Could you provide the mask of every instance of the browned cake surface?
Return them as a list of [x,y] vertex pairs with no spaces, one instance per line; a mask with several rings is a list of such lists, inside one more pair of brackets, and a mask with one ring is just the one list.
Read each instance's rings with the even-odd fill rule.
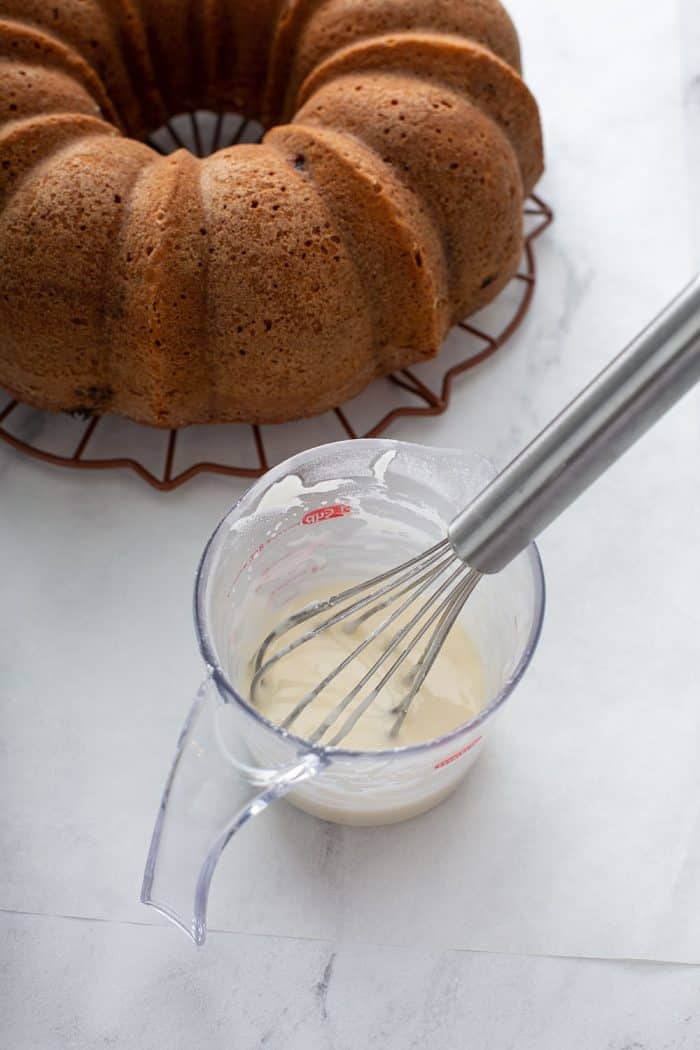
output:
[[[319,413],[360,391],[371,379],[436,353],[451,323],[491,300],[516,270],[522,246],[522,202],[543,169],[538,107],[519,76],[518,36],[498,0],[0,0],[0,385],[37,407],[116,412],[159,427],[211,421],[275,422]],[[233,146],[202,160],[182,150],[163,158],[140,140],[174,113],[199,108],[240,110],[269,126],[262,144]]]

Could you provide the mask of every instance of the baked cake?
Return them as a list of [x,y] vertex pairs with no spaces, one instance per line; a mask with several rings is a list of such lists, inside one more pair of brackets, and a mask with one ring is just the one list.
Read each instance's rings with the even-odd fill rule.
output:
[[[208,421],[276,422],[319,413],[356,394],[372,379],[435,354],[451,325],[491,300],[515,272],[522,250],[522,204],[543,169],[538,107],[521,78],[518,39],[508,16],[497,0],[0,0],[0,384],[24,402],[46,409],[117,413],[164,428]],[[201,160],[183,149],[164,157],[142,141],[173,114],[199,109],[241,112],[268,128],[261,144],[234,145]]]

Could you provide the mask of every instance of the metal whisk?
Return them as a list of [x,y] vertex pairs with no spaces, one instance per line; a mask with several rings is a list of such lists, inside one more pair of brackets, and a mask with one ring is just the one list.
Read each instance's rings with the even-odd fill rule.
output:
[[[257,652],[250,690],[253,703],[262,679],[278,661],[339,623],[351,628],[391,607],[375,628],[291,710],[281,726],[287,730],[322,691],[372,643],[388,641],[370,668],[307,738],[316,745],[356,699],[357,703],[325,746],[337,746],[376,699],[389,680],[410,665],[410,673],[403,676],[404,696],[394,708],[391,735],[395,737],[462,609],[483,575],[499,572],[700,379],[700,275],[629,345],[448,525],[446,538],[426,551],[392,569],[329,598],[312,602],[282,622],[265,638]],[[298,627],[302,633],[268,657],[271,645]],[[390,633],[400,617],[407,619],[394,634]]]

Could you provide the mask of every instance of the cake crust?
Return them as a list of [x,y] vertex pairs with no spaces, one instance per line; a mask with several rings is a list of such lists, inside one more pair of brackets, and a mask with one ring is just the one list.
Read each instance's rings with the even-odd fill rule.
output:
[[[279,422],[320,413],[359,393],[372,379],[436,354],[451,324],[489,302],[516,271],[522,248],[522,204],[543,169],[538,107],[520,76],[520,51],[512,22],[496,0],[172,0],[0,0],[0,384],[20,400],[44,409],[120,414],[160,428],[210,422]],[[161,157],[142,140],[174,113],[199,108],[242,111],[268,127],[261,144],[233,146],[201,159],[183,150]]]

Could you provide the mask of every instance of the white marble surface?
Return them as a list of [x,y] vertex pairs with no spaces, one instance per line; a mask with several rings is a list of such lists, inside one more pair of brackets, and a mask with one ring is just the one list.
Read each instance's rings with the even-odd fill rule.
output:
[[696,1050],[700,1027],[697,969],[687,966],[557,959],[459,952],[432,952],[367,945],[340,947],[322,941],[215,934],[197,956],[177,931],[132,924],[98,923],[15,915],[0,917],[0,925],[10,963],[2,977],[8,1004],[3,1009],[3,1045],[14,1048],[97,1047],[229,1050],[240,1047],[285,1050],[380,1048],[387,1050],[434,1047],[473,1047],[482,1050],[599,1050]]
[[[578,780],[571,825],[591,836],[594,819],[620,828],[620,852],[611,870],[597,871],[583,854],[579,870],[558,868],[560,883],[542,887],[562,936],[532,955],[538,930],[523,930],[518,954],[506,954],[509,932],[486,914],[469,948],[490,944],[495,952],[453,951],[454,941],[442,935],[397,947],[372,929],[373,890],[355,853],[371,861],[373,844],[281,808],[260,821],[223,864],[213,924],[235,932],[215,933],[200,953],[137,904],[142,862],[169,756],[200,670],[190,620],[191,577],[203,542],[242,486],[224,479],[204,478],[169,496],[159,496],[128,475],[82,477],[39,466],[0,448],[0,558],[5,591],[0,636],[3,766],[0,883],[4,969],[0,995],[7,1044],[16,1048],[87,1046],[189,1047],[458,1046],[664,1050],[698,1046],[700,967],[541,956],[593,953],[602,932],[614,934],[618,912],[637,939],[624,954],[698,962],[699,824],[659,837],[664,810],[697,789],[696,699],[700,420],[698,396],[693,394],[542,539],[549,586],[548,620],[540,652],[518,695],[515,719],[478,773],[485,792],[510,754],[519,719],[541,720],[544,757],[549,711],[564,705],[569,734],[555,738],[562,757],[558,784],[536,783],[522,768],[510,771],[528,821],[547,820],[547,790]],[[691,1],[649,6],[626,0],[558,3],[512,0],[523,41],[528,80],[541,100],[549,167],[540,191],[555,205],[558,219],[537,250],[542,280],[529,320],[508,349],[458,388],[456,409],[443,418],[397,425],[392,436],[479,449],[501,464],[672,295],[700,262],[700,16]],[[676,906],[671,916],[654,887],[648,914],[630,915],[624,886],[648,878],[648,856],[664,856]],[[625,836],[624,806],[648,806],[655,832],[648,842]],[[594,761],[596,733],[621,737],[616,773]],[[585,791],[601,776],[610,787],[610,810],[589,814]],[[399,857],[425,844],[419,821],[392,835]],[[471,804],[466,791],[436,815],[438,828]],[[599,915],[586,909],[591,878],[608,889]],[[659,751],[677,760],[677,777],[659,784]],[[639,721],[622,721],[619,697],[639,697]],[[518,895],[516,862],[503,878],[503,906]],[[335,926],[324,912],[345,899],[353,906]],[[267,859],[277,879],[261,877],[259,863]]]

